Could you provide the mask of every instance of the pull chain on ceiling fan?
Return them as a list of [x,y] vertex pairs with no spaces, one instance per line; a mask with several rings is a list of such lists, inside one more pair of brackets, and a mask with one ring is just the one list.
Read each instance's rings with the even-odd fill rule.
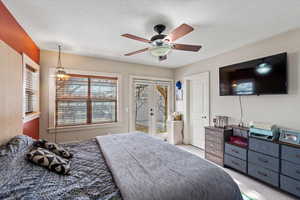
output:
[[194,30],[193,27],[190,26],[186,24],[183,24],[178,27],[172,31],[167,35],[162,34],[166,27],[162,24],[157,24],[159,25],[154,26],[154,31],[158,33],[158,34],[154,36],[149,40],[130,34],[124,34],[120,36],[122,36],[131,39],[150,44],[150,47],[146,48],[140,50],[125,54],[125,56],[131,56],[140,53],[145,52],[149,50],[151,54],[159,58],[160,62],[167,59],[167,54],[173,49],[187,51],[198,52],[201,48],[203,46],[198,45],[178,44],[172,42],[174,42],[178,39],[188,34]]

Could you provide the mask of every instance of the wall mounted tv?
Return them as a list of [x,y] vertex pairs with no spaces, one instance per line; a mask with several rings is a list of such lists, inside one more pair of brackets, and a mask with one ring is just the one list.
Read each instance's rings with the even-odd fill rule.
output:
[[219,70],[219,78],[220,82],[219,86],[220,92],[220,96],[248,95],[278,94],[287,94],[288,90],[287,84],[288,80],[287,73],[287,53],[283,53],[281,54],[275,55],[245,62],[228,66],[222,67]]

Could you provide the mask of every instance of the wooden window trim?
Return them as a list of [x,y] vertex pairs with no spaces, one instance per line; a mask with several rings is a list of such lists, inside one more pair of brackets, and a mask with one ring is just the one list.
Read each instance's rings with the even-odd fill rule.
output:
[[[116,93],[116,99],[106,99],[94,97],[91,97],[91,79],[98,79],[115,80],[119,80],[117,79],[119,78],[115,77],[97,76],[89,75],[71,74],[67,74],[71,77],[81,77],[88,78],[88,93],[87,97],[82,97],[62,98],[56,98],[55,103],[55,126],[58,127],[68,127],[72,126],[89,125],[101,124],[114,123],[118,122],[118,98]],[[69,101],[77,102],[75,101],[86,102],[87,104],[87,123],[77,124],[63,125],[59,125],[57,124],[58,118],[58,101]],[[115,102],[115,111],[114,116],[115,114],[115,120],[102,122],[92,122],[92,102]],[[57,84],[58,80],[56,80]],[[118,88],[118,84],[117,82],[117,86]],[[55,90],[57,93],[56,89]]]

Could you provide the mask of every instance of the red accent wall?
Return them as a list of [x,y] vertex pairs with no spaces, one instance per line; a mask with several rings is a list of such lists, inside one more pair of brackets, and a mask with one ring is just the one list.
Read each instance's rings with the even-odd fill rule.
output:
[[[21,53],[25,53],[27,55],[33,60],[38,63],[40,62],[40,50],[34,42],[21,26],[20,26],[16,20],[13,16],[5,6],[1,0],[0,1],[0,40],[4,41],[7,44],[21,54]],[[23,133],[34,138],[39,138],[39,119],[35,119],[24,124],[23,127]]]
[[27,135],[35,139],[39,139],[39,118],[38,118],[36,119],[35,119],[24,124],[23,127],[23,134]]
[[24,53],[23,52],[36,62],[39,63],[40,59],[40,50],[30,37],[18,23],[16,20],[8,10],[5,6],[1,0],[0,1],[0,40],[2,40],[7,44],[20,53]]

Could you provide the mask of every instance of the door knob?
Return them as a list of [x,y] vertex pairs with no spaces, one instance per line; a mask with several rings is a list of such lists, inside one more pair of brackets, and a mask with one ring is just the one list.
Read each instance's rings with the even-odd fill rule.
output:
[[206,116],[202,116],[202,119],[206,119]]
[[151,113],[150,112],[150,116],[153,116],[155,114]]

